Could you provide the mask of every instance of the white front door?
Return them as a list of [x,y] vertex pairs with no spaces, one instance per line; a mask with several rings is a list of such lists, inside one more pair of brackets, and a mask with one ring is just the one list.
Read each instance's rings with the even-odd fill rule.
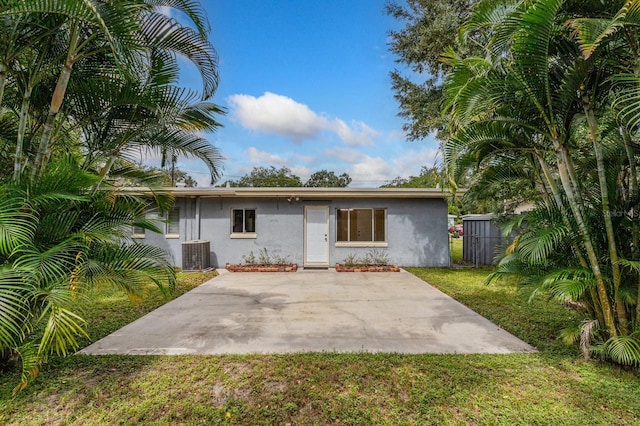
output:
[[329,206],[305,206],[304,247],[304,266],[329,267]]

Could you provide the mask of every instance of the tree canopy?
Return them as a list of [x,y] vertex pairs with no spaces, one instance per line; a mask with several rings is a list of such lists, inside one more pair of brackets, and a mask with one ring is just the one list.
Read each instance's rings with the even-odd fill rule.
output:
[[275,166],[265,167],[258,166],[253,168],[251,172],[243,176],[236,181],[230,180],[222,183],[219,186],[243,187],[344,187],[348,186],[351,181],[350,175],[344,173],[338,176],[333,171],[321,170],[313,173],[307,181],[303,184],[301,178],[293,174],[291,170],[286,167],[276,168]]
[[434,131],[443,131],[447,124],[441,113],[444,105],[442,88],[443,76],[448,67],[440,61],[440,57],[448,47],[458,45],[458,30],[470,14],[473,6],[478,1],[472,0],[408,0],[404,2],[389,1],[386,6],[387,13],[406,25],[401,29],[390,32],[389,49],[398,57],[397,62],[409,68],[409,76],[397,69],[391,72],[392,87],[400,107],[399,115],[406,120],[403,126],[409,140],[419,140],[425,138]]
[[444,183],[443,170],[435,166],[429,167],[423,165],[418,176],[411,176],[408,178],[403,178],[399,176],[395,178],[389,183],[381,186],[381,187],[386,188],[396,187],[401,188],[442,188]]
[[347,173],[343,173],[338,176],[332,171],[322,170],[313,173],[304,185],[306,187],[347,187],[351,183],[352,179]]

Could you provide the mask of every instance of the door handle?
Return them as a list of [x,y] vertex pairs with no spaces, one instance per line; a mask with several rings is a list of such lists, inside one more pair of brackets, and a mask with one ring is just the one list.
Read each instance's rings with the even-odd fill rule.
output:
[[324,237],[325,239],[325,243],[327,240],[327,234],[325,234]]

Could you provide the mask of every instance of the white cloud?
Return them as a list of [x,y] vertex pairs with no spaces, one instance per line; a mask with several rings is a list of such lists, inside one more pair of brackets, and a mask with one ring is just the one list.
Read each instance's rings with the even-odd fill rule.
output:
[[419,173],[422,166],[432,167],[440,156],[440,152],[436,149],[432,148],[427,148],[420,150],[409,150],[404,152],[398,157],[393,160],[393,166],[398,172],[396,176],[409,177],[406,175],[416,175]]
[[267,151],[261,151],[254,147],[249,147],[246,151],[248,162],[254,166],[261,165],[266,165],[270,166],[272,165],[277,167],[288,166],[288,160],[279,155],[266,152]]
[[368,187],[374,187],[379,186],[388,182],[399,176],[406,178],[412,175],[418,175],[422,166],[426,166],[431,167],[439,154],[437,149],[427,148],[420,150],[411,150],[401,153],[398,157],[392,158],[385,158],[378,156],[371,156],[352,149],[336,148],[337,149],[326,150],[325,155],[351,164],[347,171],[354,181],[351,186]]
[[331,119],[310,109],[307,105],[299,103],[288,97],[269,92],[265,92],[262,96],[258,97],[244,94],[231,95],[226,99],[231,108],[231,115],[244,127],[256,132],[283,136],[297,143],[318,137],[320,133],[326,131],[334,133],[346,144],[350,146],[370,146],[374,144],[374,140],[380,133],[362,122],[355,121],[349,126],[342,120],[338,118]]
[[312,157],[307,157],[294,154],[286,158],[278,154],[274,154],[259,150],[254,147],[250,147],[246,152],[249,162],[254,166],[261,166],[266,167],[275,166],[276,168],[285,167],[289,168],[294,175],[298,176],[304,180],[309,177],[312,172],[310,169],[301,163],[306,163],[314,160]]
[[389,140],[401,140],[403,141],[407,139],[407,135],[405,131],[403,130],[394,130],[387,132],[386,138]]
[[345,162],[354,164],[360,161],[365,155],[358,151],[354,149],[344,148],[334,148],[325,150],[325,155],[331,158],[334,158]]
[[373,157],[365,155],[356,163],[352,166],[348,173],[352,178],[355,183],[359,183],[363,186],[378,186],[385,181],[394,173],[393,169],[387,161],[379,157]]
[[343,121],[339,119],[332,120],[331,128],[347,146],[370,146],[374,145],[374,139],[381,133],[368,126],[363,122],[357,121],[353,121],[351,127],[349,126]]

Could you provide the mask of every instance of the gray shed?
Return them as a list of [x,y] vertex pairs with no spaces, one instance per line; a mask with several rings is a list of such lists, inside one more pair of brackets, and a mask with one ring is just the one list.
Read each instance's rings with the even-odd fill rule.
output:
[[495,216],[492,214],[470,214],[462,216],[463,222],[463,260],[478,265],[492,265],[494,257],[504,246],[505,240],[502,236],[500,228],[494,222]]

